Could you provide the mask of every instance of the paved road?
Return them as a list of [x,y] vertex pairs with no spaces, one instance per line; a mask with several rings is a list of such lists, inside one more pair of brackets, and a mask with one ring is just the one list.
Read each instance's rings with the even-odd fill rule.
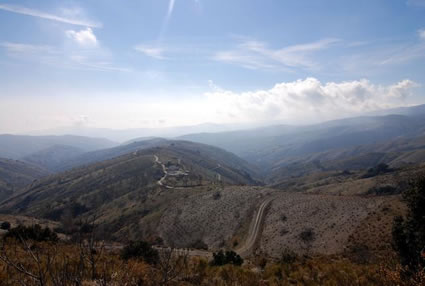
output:
[[253,222],[252,221],[251,226],[246,240],[244,244],[240,248],[236,250],[237,253],[243,257],[244,257],[248,256],[251,252],[258,237],[262,225],[265,212],[265,210],[273,198],[271,197],[266,199],[261,203]]

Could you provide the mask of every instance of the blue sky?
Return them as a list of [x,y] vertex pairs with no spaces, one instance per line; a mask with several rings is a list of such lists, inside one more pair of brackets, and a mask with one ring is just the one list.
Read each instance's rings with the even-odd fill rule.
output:
[[352,115],[371,110],[397,106],[424,103],[425,65],[425,0],[358,0],[354,1],[330,0],[291,1],[263,0],[182,0],[88,1],[0,1],[0,132],[24,132],[70,125],[119,128],[154,127],[194,124],[206,122],[229,123],[259,121],[263,122],[306,123]]

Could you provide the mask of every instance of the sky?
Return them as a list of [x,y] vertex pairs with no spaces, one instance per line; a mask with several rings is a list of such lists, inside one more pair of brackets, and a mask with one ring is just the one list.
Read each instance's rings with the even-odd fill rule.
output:
[[0,0],[0,133],[22,133],[68,126],[110,128],[117,129],[194,125],[207,122],[223,124],[248,123],[269,123],[304,124],[351,116],[374,110],[425,103],[425,0],[205,0],[164,0],[6,1]]

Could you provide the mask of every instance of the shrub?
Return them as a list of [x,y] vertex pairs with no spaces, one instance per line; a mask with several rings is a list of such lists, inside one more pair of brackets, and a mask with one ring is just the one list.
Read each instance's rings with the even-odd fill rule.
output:
[[155,264],[158,262],[159,258],[159,254],[157,250],[153,248],[152,247],[148,242],[142,241],[131,241],[128,245],[124,247],[121,253],[121,257],[125,260],[134,259],[141,259],[148,263],[149,264]]
[[32,226],[28,226],[18,225],[17,227],[9,229],[8,233],[5,236],[5,238],[14,238],[18,240],[22,240],[23,239],[28,240],[32,240],[40,242],[43,241],[56,242],[59,240],[57,234],[48,227],[43,228],[38,224]]
[[215,200],[219,200],[221,197],[221,193],[218,191],[214,193],[213,198]]
[[204,250],[208,250],[208,246],[205,242],[200,239],[197,240],[190,245],[191,248]]
[[383,186],[377,186],[373,187],[368,190],[367,194],[374,194],[379,196],[382,195],[392,195],[400,193],[398,189],[396,187],[389,185],[385,185]]
[[313,230],[314,229],[308,228],[301,232],[299,236],[301,240],[305,243],[309,243],[313,242],[315,238],[315,234]]
[[229,251],[223,252],[221,249],[218,253],[213,253],[213,260],[211,261],[211,265],[214,266],[220,266],[228,264],[231,264],[239,266],[243,264],[243,260],[238,254],[233,251]]
[[5,230],[9,230],[11,226],[12,225],[8,222],[6,221],[2,223],[1,222],[0,229]]
[[298,257],[297,254],[288,248],[285,248],[282,253],[280,261],[283,264],[292,264],[297,261]]
[[401,217],[399,216],[394,219],[392,232],[394,249],[398,252],[402,264],[407,267],[411,272],[415,272],[425,267],[425,196],[425,176],[423,176],[412,183],[409,189],[403,193],[403,197],[408,207],[408,212],[406,218]]
[[381,163],[376,166],[367,170],[366,174],[363,175],[363,178],[368,178],[376,176],[382,174],[387,173],[392,171],[387,164],[383,163]]

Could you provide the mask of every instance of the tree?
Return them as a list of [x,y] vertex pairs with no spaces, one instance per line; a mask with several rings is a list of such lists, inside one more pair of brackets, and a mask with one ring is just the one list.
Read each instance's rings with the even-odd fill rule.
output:
[[311,228],[305,228],[299,235],[299,237],[304,246],[307,255],[308,255],[312,246],[312,244],[316,238],[316,235],[313,229]]
[[158,262],[159,256],[158,251],[151,246],[148,242],[142,241],[131,241],[128,245],[124,247],[121,253],[121,257],[126,260],[132,259],[133,258],[137,259],[141,259],[145,261],[149,264],[155,264]]
[[36,224],[32,226],[28,226],[18,225],[17,227],[11,228],[5,236],[5,238],[14,238],[18,240],[23,240],[21,239],[30,240],[41,242],[42,241],[57,242],[59,239],[56,233],[47,227],[43,228],[40,225]]
[[394,219],[392,232],[393,240],[393,245],[399,256],[401,263],[408,268],[410,272],[415,272],[425,267],[425,176],[422,176],[411,184],[409,189],[402,194],[408,208],[408,212],[405,218],[399,216]]
[[227,264],[231,264],[239,266],[243,264],[243,260],[238,254],[233,251],[229,251],[223,252],[221,249],[218,253],[213,253],[213,259],[211,263],[211,265],[216,266],[221,266]]

